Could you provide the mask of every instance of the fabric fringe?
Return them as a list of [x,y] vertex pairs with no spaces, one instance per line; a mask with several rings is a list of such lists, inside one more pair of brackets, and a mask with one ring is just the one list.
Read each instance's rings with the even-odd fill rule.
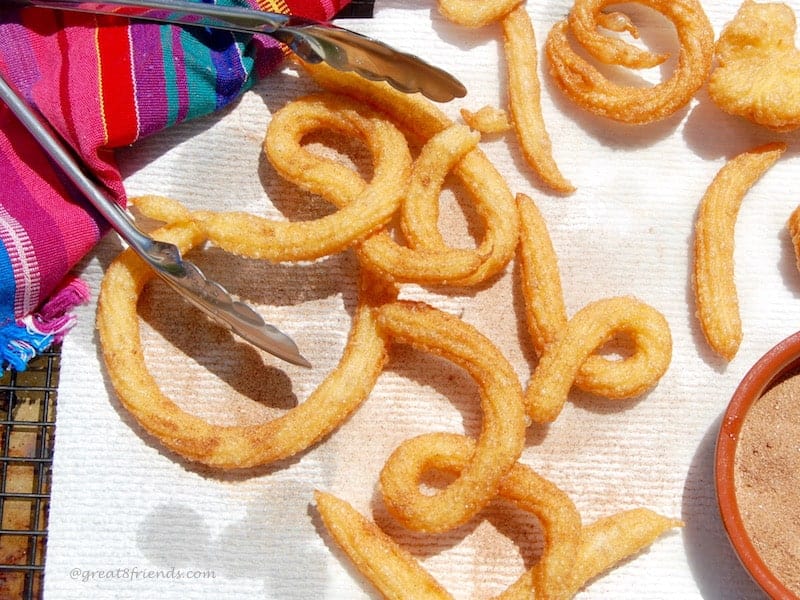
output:
[[78,305],[87,303],[92,293],[86,283],[76,277],[70,277],[51,296],[38,312],[5,324],[0,329],[0,359],[5,370],[25,371],[30,360],[47,350],[54,344],[59,344],[78,318],[69,312]]

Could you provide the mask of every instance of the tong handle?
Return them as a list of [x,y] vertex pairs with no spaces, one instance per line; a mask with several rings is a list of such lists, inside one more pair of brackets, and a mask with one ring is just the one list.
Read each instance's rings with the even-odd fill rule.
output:
[[103,0],[96,2],[80,0],[6,0],[20,6],[34,6],[44,8],[67,10],[96,14],[100,12],[124,17],[171,23],[178,21],[183,24],[216,29],[222,29],[252,34],[257,32],[269,34],[280,28],[290,24],[295,18],[285,14],[271,12],[250,10],[242,7],[211,4],[200,2],[165,0]]
[[446,102],[466,95],[466,88],[451,74],[422,60],[417,56],[400,51],[382,42],[338,26],[296,16],[250,9],[238,6],[230,6],[183,0],[102,0],[94,2],[81,0],[0,0],[0,5],[32,6],[97,14],[106,14],[187,26],[198,26],[251,34],[256,33],[265,34],[288,46],[301,59],[312,64],[325,62],[339,71],[353,71],[370,80],[385,81],[400,91],[408,93],[419,92],[436,102]]

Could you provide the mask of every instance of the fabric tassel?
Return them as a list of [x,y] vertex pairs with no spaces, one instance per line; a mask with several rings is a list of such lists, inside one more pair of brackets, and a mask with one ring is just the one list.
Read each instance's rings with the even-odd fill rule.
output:
[[49,299],[37,312],[18,320],[9,322],[0,328],[0,356],[4,370],[12,369],[18,371],[25,371],[30,360],[49,349],[52,345],[60,343],[69,330],[73,327],[77,319],[75,315],[70,313],[73,308],[88,301],[91,295],[89,288],[83,281],[75,277],[70,277]]

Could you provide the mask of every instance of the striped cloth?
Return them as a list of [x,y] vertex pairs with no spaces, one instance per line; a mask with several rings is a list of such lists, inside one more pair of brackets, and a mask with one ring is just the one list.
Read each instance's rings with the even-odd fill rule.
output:
[[[126,196],[113,150],[182,121],[220,110],[280,63],[285,51],[268,37],[129,21],[118,17],[103,17],[26,7],[0,13],[0,70],[70,144],[124,207]],[[23,370],[31,358],[62,338],[74,322],[69,309],[88,298],[88,291],[79,279],[68,277],[71,270],[107,231],[107,226],[53,166],[29,134],[4,105],[0,107],[0,361],[3,367]],[[324,20],[336,14],[350,0],[250,0],[252,7]],[[245,4],[249,0],[216,0],[221,4]]]

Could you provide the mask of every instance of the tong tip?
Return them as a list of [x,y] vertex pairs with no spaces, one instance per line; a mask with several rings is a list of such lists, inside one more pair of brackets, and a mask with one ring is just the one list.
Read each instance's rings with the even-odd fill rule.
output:
[[293,364],[307,368],[312,368],[313,366],[308,360],[298,353],[296,357],[295,356],[295,361],[291,364]]
[[241,326],[231,329],[237,334],[247,341],[278,358],[292,364],[307,368],[312,368],[312,364],[302,355],[293,339],[272,325],[263,323],[257,328],[248,327],[243,329]]

